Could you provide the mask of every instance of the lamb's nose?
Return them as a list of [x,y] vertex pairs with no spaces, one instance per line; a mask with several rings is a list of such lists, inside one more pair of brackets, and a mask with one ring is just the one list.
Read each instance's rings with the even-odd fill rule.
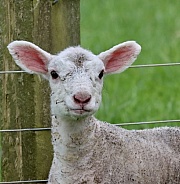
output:
[[91,95],[89,93],[85,92],[79,92],[77,93],[73,96],[75,103],[80,104],[87,104],[91,99]]

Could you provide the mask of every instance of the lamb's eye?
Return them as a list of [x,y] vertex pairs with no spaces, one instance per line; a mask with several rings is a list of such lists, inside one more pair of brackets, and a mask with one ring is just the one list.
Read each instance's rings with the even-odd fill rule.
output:
[[98,78],[99,76],[99,79],[102,79],[104,72],[104,70],[102,70],[99,74]]
[[52,70],[54,71],[51,71],[51,75],[53,79],[57,79],[59,76],[56,71]]

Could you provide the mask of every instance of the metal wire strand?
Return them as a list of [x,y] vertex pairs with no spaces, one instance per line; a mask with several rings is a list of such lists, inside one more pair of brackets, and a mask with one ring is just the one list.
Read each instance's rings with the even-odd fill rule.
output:
[[138,125],[149,124],[153,124],[168,123],[180,123],[180,120],[159,120],[161,121],[156,121],[142,122],[132,122],[128,123],[114,124],[117,126],[123,126]]
[[49,181],[45,180],[31,180],[27,181],[16,181],[4,182],[0,182],[0,184],[15,184],[28,183],[46,183]]
[[[175,66],[180,65],[180,62],[176,62],[178,63],[170,63],[156,64],[152,64],[138,65],[133,65],[128,68],[137,68],[152,67],[158,67],[171,66]],[[27,73],[24,71],[0,71],[0,74],[12,74],[23,73]]]
[[33,128],[19,129],[10,129],[0,130],[0,132],[19,132],[32,131],[42,131],[51,130],[51,128],[49,127],[45,128]]
[[0,71],[0,74],[12,74],[23,73],[27,73],[24,71]]
[[153,64],[139,65],[133,65],[128,68],[138,68],[151,67],[158,67],[171,66],[175,66],[180,65],[180,63],[178,62],[176,63],[169,63],[157,64]]
[[[139,122],[128,122],[116,124],[113,125],[120,126],[125,126],[138,125],[149,124],[153,124],[168,123],[180,123],[180,120],[160,120],[158,121]],[[48,131],[52,129],[49,127],[46,128],[34,128],[18,129],[8,129],[0,130],[0,133],[7,132],[18,132],[33,131]]]

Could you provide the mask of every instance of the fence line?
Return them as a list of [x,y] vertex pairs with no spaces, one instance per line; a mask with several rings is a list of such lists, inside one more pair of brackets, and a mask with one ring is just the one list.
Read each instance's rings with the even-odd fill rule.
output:
[[[138,68],[153,67],[160,67],[171,66],[175,66],[180,65],[180,62],[175,62],[177,63],[170,63],[156,64],[152,64],[138,65],[133,65],[128,68]],[[0,71],[0,74],[12,74],[23,73],[27,73],[24,71]]]
[[18,132],[31,131],[42,131],[51,130],[51,128],[49,127],[45,128],[33,128],[19,129],[10,129],[0,130],[0,132]]
[[178,62],[176,63],[170,63],[156,64],[152,64],[138,65],[133,65],[128,68],[138,68],[151,67],[160,67],[171,66],[175,66],[180,65],[180,63]]
[[24,71],[0,71],[0,74],[12,74],[23,73],[27,73]]
[[180,123],[180,120],[158,120],[160,121],[155,121],[141,122],[136,122],[128,123],[114,124],[117,126],[124,126],[137,125],[152,124],[168,123]]
[[[137,125],[152,124],[168,123],[180,123],[180,120],[157,120],[159,121],[155,121],[139,122],[127,122],[116,124],[113,125],[117,126],[126,126]],[[7,132],[18,132],[33,131],[48,131],[52,129],[49,127],[45,127],[47,128],[33,128],[17,129],[8,129],[0,130],[0,133]]]
[[0,184],[15,184],[28,183],[45,183],[49,181],[47,180],[31,180],[27,181],[16,181],[4,182],[0,182]]

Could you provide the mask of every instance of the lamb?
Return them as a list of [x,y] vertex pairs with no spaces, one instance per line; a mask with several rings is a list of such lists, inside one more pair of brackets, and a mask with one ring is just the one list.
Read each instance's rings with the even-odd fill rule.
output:
[[125,70],[134,62],[142,48],[135,41],[127,41],[97,55],[79,46],[68,48],[56,55],[52,55],[32,43],[24,41],[14,41],[8,45],[9,51],[16,63],[24,70],[29,73],[40,74],[49,81],[52,92],[51,97],[52,131],[52,141],[54,152],[54,156],[48,179],[48,184],[180,184],[180,128],[168,128],[168,127],[143,130],[127,130],[108,123],[97,120],[93,115],[99,108],[101,101],[101,93],[103,85],[103,76],[108,74],[119,73]]

